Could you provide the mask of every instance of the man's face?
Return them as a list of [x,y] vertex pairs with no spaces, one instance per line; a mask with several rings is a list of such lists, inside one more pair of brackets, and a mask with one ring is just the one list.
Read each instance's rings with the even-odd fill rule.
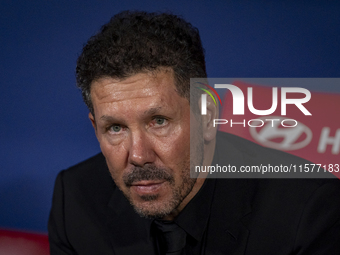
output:
[[190,194],[197,183],[195,179],[190,179],[190,108],[188,100],[178,95],[174,82],[173,72],[169,70],[163,70],[153,73],[139,73],[123,80],[108,78],[102,78],[92,83],[91,96],[94,108],[95,120],[90,113],[90,118],[94,124],[102,152],[106,159],[109,170],[115,182],[139,214],[146,217],[163,217],[172,213]]

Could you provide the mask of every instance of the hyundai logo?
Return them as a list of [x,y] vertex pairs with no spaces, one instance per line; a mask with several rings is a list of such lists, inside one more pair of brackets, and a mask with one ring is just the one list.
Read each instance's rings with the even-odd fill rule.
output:
[[[250,133],[254,140],[263,145],[275,149],[288,151],[293,150],[297,150],[302,148],[306,146],[311,142],[312,138],[312,131],[305,125],[300,122],[295,126],[291,127],[282,127],[281,120],[285,118],[276,116],[270,116],[281,121],[271,122],[266,122],[263,126],[259,127],[251,126],[249,129]],[[261,117],[260,119],[264,120],[269,117]]]

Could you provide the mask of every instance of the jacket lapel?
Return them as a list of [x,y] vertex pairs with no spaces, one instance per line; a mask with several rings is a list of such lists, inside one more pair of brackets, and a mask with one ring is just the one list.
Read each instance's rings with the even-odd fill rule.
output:
[[[208,235],[206,248],[210,249],[205,254],[214,254],[243,255],[246,249],[249,232],[247,225],[247,221],[251,215],[252,209],[251,205],[255,187],[257,181],[246,179],[228,179],[224,177],[216,179],[216,183],[213,202],[212,202],[210,222],[207,235]],[[213,165],[217,163],[222,166],[236,166],[238,170],[241,165],[249,163],[247,152],[242,151],[227,139],[221,139],[217,144],[214,157]]]
[[235,179],[231,180],[227,179],[216,179],[216,184],[214,200],[212,204],[210,221],[207,234],[207,249],[206,254],[214,254],[243,255],[245,251],[249,233],[247,226],[247,219],[251,214],[251,206],[249,202],[249,198],[246,191],[250,189],[245,179]]

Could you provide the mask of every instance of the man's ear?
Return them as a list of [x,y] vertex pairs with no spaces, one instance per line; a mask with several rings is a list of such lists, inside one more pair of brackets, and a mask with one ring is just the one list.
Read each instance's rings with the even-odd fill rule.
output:
[[[203,137],[206,142],[209,142],[216,138],[217,126],[214,127],[214,119],[218,119],[218,115],[219,111],[218,107],[210,96],[207,96],[207,110],[206,115],[202,115],[202,123],[203,133]],[[201,100],[199,100],[199,105],[200,103],[201,104]],[[200,109],[201,109],[201,105],[200,105]]]
[[96,126],[95,119],[91,112],[90,111],[89,115],[88,115],[92,125],[95,131],[95,134],[97,130]]

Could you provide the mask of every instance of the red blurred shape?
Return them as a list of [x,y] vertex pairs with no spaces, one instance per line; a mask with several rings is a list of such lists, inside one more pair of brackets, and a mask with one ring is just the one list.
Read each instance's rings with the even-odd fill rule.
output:
[[49,249],[48,236],[43,234],[39,234],[27,232],[0,229],[0,255],[49,255]]

